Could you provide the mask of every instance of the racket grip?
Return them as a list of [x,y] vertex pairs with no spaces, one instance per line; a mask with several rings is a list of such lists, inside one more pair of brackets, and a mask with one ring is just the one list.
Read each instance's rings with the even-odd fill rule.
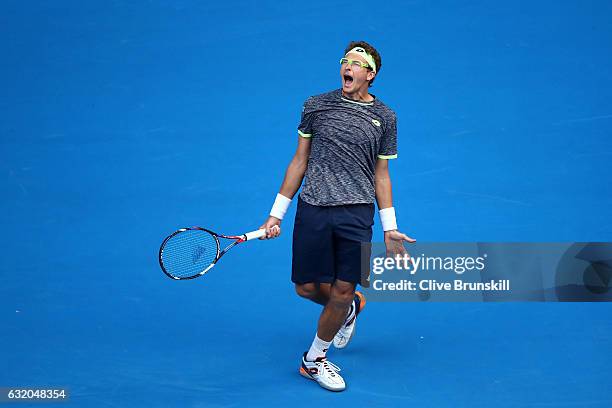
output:
[[258,230],[249,232],[243,235],[245,236],[247,241],[249,240],[256,239],[260,238],[266,235],[266,233],[265,229],[260,229]]

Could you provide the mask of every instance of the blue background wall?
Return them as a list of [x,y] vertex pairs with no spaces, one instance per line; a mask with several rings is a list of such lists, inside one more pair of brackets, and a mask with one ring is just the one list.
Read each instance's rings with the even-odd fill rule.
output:
[[399,160],[392,163],[395,202],[402,230],[422,241],[611,241],[612,101],[612,2],[553,1],[494,3],[476,0],[459,2],[271,2],[116,1],[112,2],[3,2],[0,17],[0,195],[3,255],[0,259],[0,386],[44,385],[69,386],[74,406],[239,406],[358,402],[383,405],[414,404],[423,407],[556,406],[609,407],[612,400],[604,385],[611,372],[612,321],[608,304],[370,304],[360,321],[354,345],[330,357],[341,366],[350,390],[333,396],[297,376],[299,358],[312,339],[319,308],[295,297],[289,278],[292,207],[281,239],[242,246],[201,281],[171,282],[159,271],[156,252],[162,237],[179,226],[202,225],[230,234],[257,228],[265,218],[294,149],[301,105],[308,96],[340,87],[337,61],[349,40],[364,39],[378,47],[384,64],[372,92],[398,112]]

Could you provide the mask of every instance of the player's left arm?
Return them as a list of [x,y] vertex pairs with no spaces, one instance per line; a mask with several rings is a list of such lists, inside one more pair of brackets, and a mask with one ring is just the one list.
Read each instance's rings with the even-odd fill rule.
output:
[[375,169],[375,190],[378,207],[381,212],[381,219],[384,217],[393,217],[386,223],[389,225],[383,225],[383,229],[388,228],[393,228],[384,231],[384,239],[387,250],[387,256],[393,256],[397,254],[403,255],[406,251],[403,245],[404,242],[412,243],[416,242],[416,240],[399,231],[395,221],[395,213],[393,208],[392,191],[392,186],[387,159],[378,158]]

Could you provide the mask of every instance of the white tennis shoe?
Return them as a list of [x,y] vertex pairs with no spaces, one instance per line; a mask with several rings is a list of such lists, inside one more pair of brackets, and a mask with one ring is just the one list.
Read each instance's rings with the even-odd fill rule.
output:
[[347,387],[344,380],[339,373],[341,371],[339,367],[329,361],[324,357],[319,357],[313,362],[306,360],[306,351],[303,356],[301,366],[299,372],[303,377],[316,381],[322,387],[331,391],[342,391]]
[[333,343],[336,348],[341,349],[346,347],[354,335],[357,315],[362,311],[365,306],[366,302],[365,298],[361,292],[355,291],[356,298],[351,306],[352,309],[348,315],[346,320],[333,339]]

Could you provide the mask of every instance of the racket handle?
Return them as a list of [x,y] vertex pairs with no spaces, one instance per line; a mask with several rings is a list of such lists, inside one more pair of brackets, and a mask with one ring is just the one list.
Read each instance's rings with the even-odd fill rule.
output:
[[260,229],[258,230],[249,232],[245,234],[244,233],[245,239],[245,240],[249,240],[256,239],[260,238],[266,235],[266,233],[265,229]]

